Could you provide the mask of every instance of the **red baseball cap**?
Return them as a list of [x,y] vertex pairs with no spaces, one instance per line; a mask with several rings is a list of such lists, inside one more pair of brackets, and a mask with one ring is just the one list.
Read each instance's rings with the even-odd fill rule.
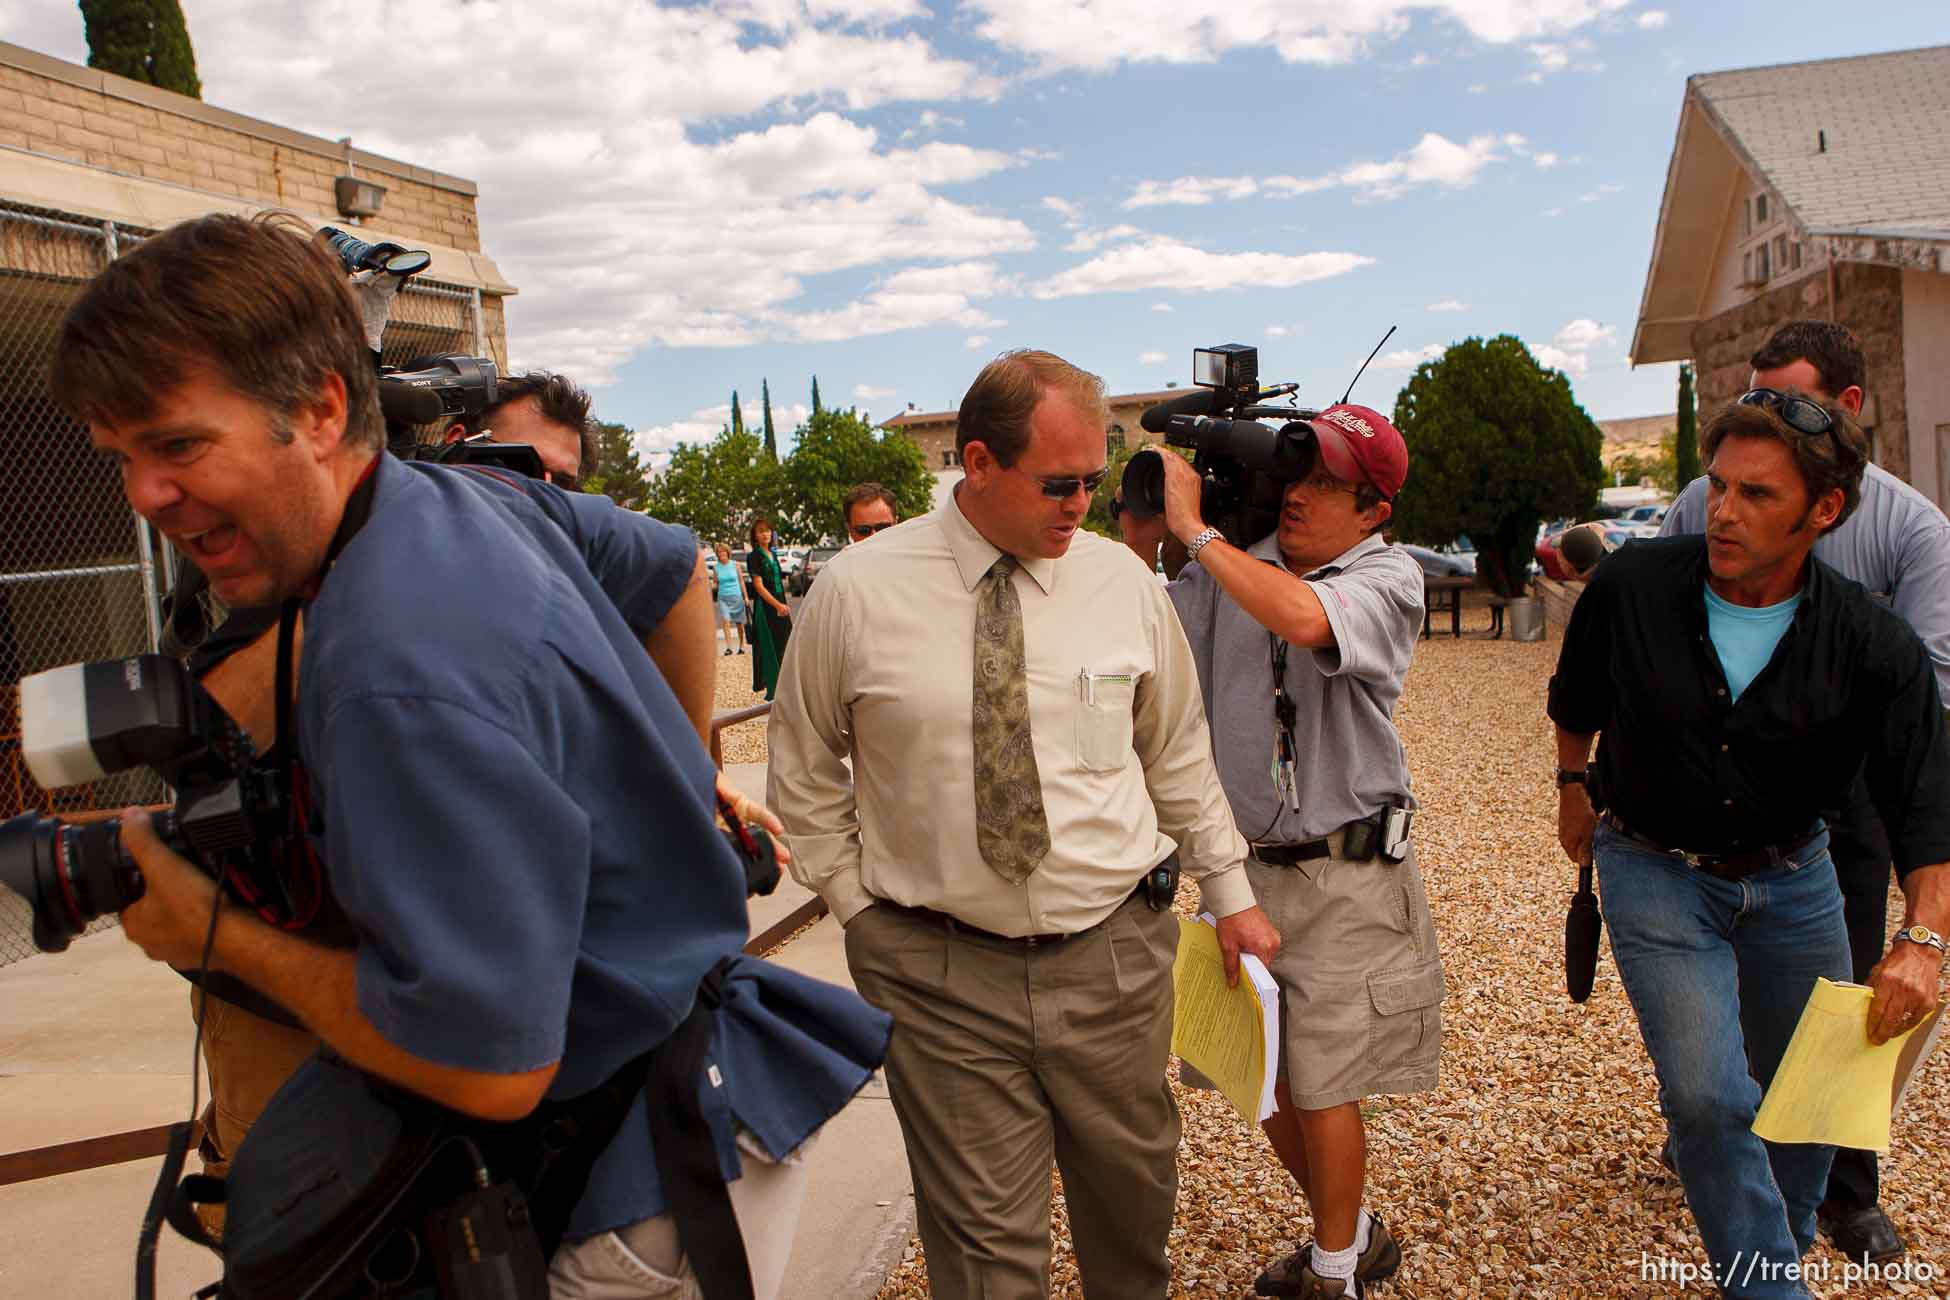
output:
[[1408,466],[1408,455],[1404,440],[1392,423],[1371,408],[1352,404],[1339,404],[1326,409],[1308,423],[1315,433],[1321,463],[1336,477],[1353,484],[1370,483],[1389,499],[1397,495],[1404,483]]

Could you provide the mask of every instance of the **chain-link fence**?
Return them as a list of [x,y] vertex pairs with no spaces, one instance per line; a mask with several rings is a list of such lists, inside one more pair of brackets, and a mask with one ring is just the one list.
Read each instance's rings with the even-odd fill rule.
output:
[[[169,792],[154,775],[136,770],[87,786],[48,791],[35,784],[22,759],[17,684],[21,677],[66,663],[108,659],[157,648],[161,593],[168,590],[175,566],[166,544],[126,505],[113,464],[93,452],[87,434],[52,399],[45,379],[58,324],[87,280],[150,232],[0,200],[0,466],[0,688],[0,820],[34,809],[59,815],[165,800]],[[384,340],[383,357],[388,365],[448,351],[487,354],[478,295],[460,286],[413,280],[398,297]],[[0,966],[33,954],[26,906],[10,892],[0,888]],[[21,844],[0,842],[0,852],[21,850]]]

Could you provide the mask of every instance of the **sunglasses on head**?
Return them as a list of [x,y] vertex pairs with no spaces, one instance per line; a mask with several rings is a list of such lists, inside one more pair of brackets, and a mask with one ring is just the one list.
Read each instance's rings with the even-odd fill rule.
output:
[[875,522],[851,525],[848,530],[854,535],[860,537],[868,537],[895,526],[894,522]]
[[1094,493],[1107,477],[1109,472],[1107,467],[1091,474],[1080,477],[1046,477],[1036,476],[1042,494],[1050,499],[1063,500],[1075,494],[1080,489],[1087,493]]
[[1834,427],[1834,419],[1825,408],[1813,400],[1795,396],[1770,388],[1756,388],[1745,393],[1737,399],[1738,405],[1757,406],[1773,412],[1792,428],[1803,434],[1816,435],[1831,433]]

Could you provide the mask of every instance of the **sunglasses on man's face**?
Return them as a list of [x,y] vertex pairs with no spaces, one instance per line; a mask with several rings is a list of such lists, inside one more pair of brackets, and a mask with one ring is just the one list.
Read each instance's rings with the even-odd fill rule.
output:
[[849,531],[854,536],[863,539],[895,526],[895,522],[889,522],[862,523],[849,526]]
[[1082,477],[1037,477],[1042,495],[1055,500],[1066,500],[1080,490],[1086,493],[1094,493],[1107,477],[1109,472],[1108,467]]
[[1773,388],[1757,388],[1747,392],[1737,399],[1738,405],[1757,406],[1775,413],[1794,430],[1811,436],[1832,433],[1834,426],[1834,419],[1825,408],[1812,400],[1787,394]]

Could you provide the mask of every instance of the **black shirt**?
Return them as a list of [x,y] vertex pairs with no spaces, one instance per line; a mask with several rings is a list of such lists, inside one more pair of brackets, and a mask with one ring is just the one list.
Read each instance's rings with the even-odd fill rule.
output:
[[1573,611],[1549,693],[1548,715],[1573,735],[1603,732],[1597,773],[1611,811],[1631,830],[1672,849],[1724,855],[1799,841],[1811,830],[1818,809],[1838,807],[1858,771],[1864,772],[1870,795],[1888,829],[1897,872],[1950,860],[1950,743],[1930,659],[1913,630],[1859,586],[1812,557],[1802,600],[1767,665],[1735,702],[1708,632],[1704,594],[1708,567],[1703,536],[1631,542],[1600,565]]

